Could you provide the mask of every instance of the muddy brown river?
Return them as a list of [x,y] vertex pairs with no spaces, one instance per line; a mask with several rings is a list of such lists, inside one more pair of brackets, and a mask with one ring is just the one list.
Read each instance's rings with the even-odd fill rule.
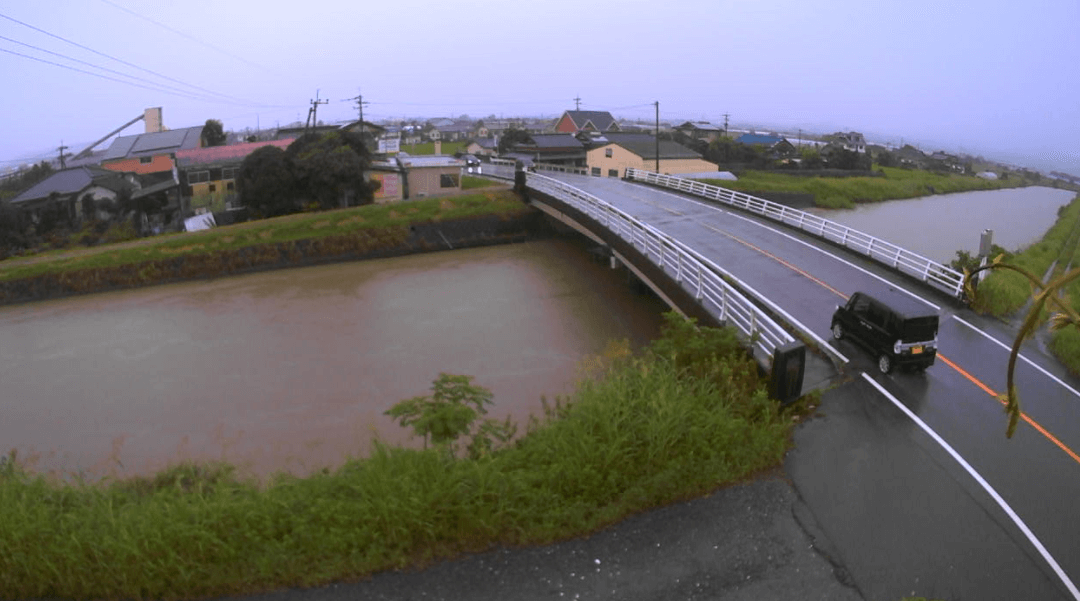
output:
[[440,372],[472,375],[494,393],[493,417],[513,416],[522,426],[530,413],[540,414],[540,399],[571,391],[580,359],[603,350],[609,340],[626,338],[638,346],[657,335],[663,303],[629,286],[625,275],[591,259],[583,245],[567,239],[295,269],[0,308],[0,449],[14,449],[38,471],[60,475],[111,476],[146,474],[181,460],[228,460],[248,475],[265,476],[281,470],[301,474],[366,453],[375,438],[395,444],[420,444],[382,413],[398,400],[426,393]]

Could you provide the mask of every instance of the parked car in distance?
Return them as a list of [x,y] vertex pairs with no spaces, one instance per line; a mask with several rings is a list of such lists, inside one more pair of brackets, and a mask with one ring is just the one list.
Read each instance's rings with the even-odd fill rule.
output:
[[895,366],[910,367],[922,370],[933,364],[936,359],[939,316],[932,308],[909,296],[890,289],[887,293],[871,295],[865,292],[857,292],[850,297],[845,305],[838,306],[832,317],[831,326],[833,339],[849,338],[870,351],[876,359],[879,370],[887,375]]

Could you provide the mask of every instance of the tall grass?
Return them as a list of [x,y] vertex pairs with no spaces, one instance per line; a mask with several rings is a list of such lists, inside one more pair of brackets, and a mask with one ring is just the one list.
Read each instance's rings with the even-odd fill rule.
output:
[[596,362],[571,396],[545,407],[544,417],[533,420],[523,438],[478,460],[456,458],[440,449],[412,450],[376,444],[368,457],[349,459],[342,467],[306,478],[280,476],[262,485],[237,479],[229,465],[178,465],[153,477],[94,484],[52,482],[24,470],[13,457],[0,466],[0,598],[186,598],[250,593],[288,586],[310,586],[503,545],[537,544],[584,534],[643,509],[699,495],[779,462],[788,445],[790,422],[765,395],[753,364],[730,331],[698,330],[670,315],[667,333],[640,355],[631,357],[625,345]]
[[953,174],[940,174],[919,170],[879,167],[885,177],[806,177],[772,172],[746,171],[740,176],[738,181],[714,180],[703,180],[715,185],[746,192],[776,192],[814,194],[816,205],[826,208],[853,208],[857,202],[874,202],[964,191],[999,189],[1023,185],[1022,180],[987,180],[973,176]]
[[[1063,258],[1067,263],[1076,251],[1075,244],[1067,258],[1063,255],[1075,229],[1080,221],[1080,194],[1059,211],[1058,218],[1040,241],[1031,245],[1019,253],[1008,258],[1007,262],[1022,268],[1038,278],[1042,278],[1056,259]],[[1025,305],[1031,296],[1032,288],[1030,281],[1021,274],[1004,270],[995,270],[979,285],[977,295],[972,307],[978,311],[1002,317],[1012,314]]]

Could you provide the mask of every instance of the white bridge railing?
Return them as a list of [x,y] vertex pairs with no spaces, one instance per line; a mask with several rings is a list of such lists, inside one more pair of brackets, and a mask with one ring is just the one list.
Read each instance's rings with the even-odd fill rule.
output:
[[529,187],[565,202],[588,215],[638,249],[697,299],[702,306],[721,321],[734,326],[754,344],[756,350],[764,354],[758,358],[769,364],[776,348],[795,341],[794,337],[770,317],[724,280],[720,275],[704,264],[675,240],[596,197],[568,184],[544,175],[529,173],[527,182]]
[[743,193],[696,181],[637,169],[629,168],[626,173],[627,179],[658,185],[714,200],[749,211],[798,228],[839,244],[927,283],[960,299],[963,291],[963,274],[942,264],[870,235],[815,215]]

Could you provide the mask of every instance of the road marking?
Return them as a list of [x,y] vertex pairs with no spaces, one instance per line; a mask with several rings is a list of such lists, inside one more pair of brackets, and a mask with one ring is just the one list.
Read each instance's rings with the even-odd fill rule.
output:
[[[846,300],[848,296],[840,292],[813,276],[768,252],[731,234],[718,229],[702,222],[703,226],[728,237],[777,261],[783,265],[816,283]],[[1025,413],[1021,411],[1021,418],[1075,461],[1080,464],[1080,456],[1037,422]],[[996,400],[1003,404],[998,393],[942,354],[938,352],[937,357],[957,372]]]
[[[1037,431],[1067,454],[1071,458],[1078,463],[1080,463],[1080,456],[1037,422],[1022,411],[1020,417]],[[936,355],[947,364],[1000,403],[1005,407],[1006,402],[1001,399],[998,393],[964,370],[946,357],[940,354]]]
[[[1021,353],[1018,353],[1018,357],[1025,362],[1062,386],[1074,395],[1080,397],[1080,392],[1069,385],[1029,359]],[[953,318],[963,324],[1000,346],[1011,353],[1012,348],[981,329],[962,319],[957,316],[953,315]]]
[[956,462],[960,464],[995,501],[1033,545],[1066,587],[1075,600],[1080,601],[1080,592],[1057,562],[1026,524],[987,481],[956,451],[939,435],[909,409],[868,375],[863,372],[862,377],[873,386],[884,396],[905,414],[944,449]]
[[884,278],[850,262],[845,259],[826,250],[799,239],[784,232],[732,211],[690,198],[683,197],[666,191],[657,189],[656,191],[675,198],[737,218],[793,241],[814,250],[880,281],[886,284],[939,311],[940,307]]
[[[820,252],[881,281],[891,286],[896,286],[887,280],[824,250],[773,228],[727,210],[660,190],[655,190],[668,196],[702,206],[746,221]],[[705,222],[698,222],[704,227],[728,237],[774,260],[834,293],[846,301],[848,296],[803,270],[767,251]],[[1020,413],[1022,419],[1076,462],[1080,464],[1080,456],[1037,422],[1025,413]],[[1004,404],[995,391],[942,354],[937,354],[945,363],[1000,403]],[[836,350],[807,328],[785,312],[780,311],[786,318],[824,345],[847,363],[847,359]],[[940,307],[897,285],[899,290],[939,311]],[[1076,394],[1075,390],[1024,358],[1029,363]],[[978,331],[1000,345],[1005,346],[992,337],[957,317],[953,317]],[[701,257],[715,268],[732,278],[728,272],[706,258]],[[648,204],[657,205],[640,199]],[[758,297],[763,297],[755,292]]]

